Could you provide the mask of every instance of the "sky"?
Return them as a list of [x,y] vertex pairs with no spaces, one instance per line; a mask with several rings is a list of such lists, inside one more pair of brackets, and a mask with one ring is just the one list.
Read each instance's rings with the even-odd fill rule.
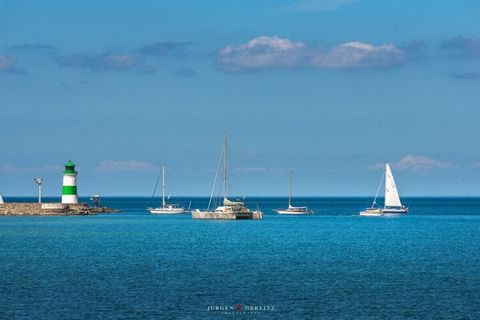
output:
[[63,166],[70,159],[77,164],[80,197],[97,193],[104,196],[151,196],[161,164],[167,165],[167,195],[210,195],[224,134],[229,137],[229,193],[237,195],[287,195],[290,170],[294,172],[294,196],[369,196],[374,194],[382,175],[383,162],[390,161],[401,196],[480,196],[480,149],[477,145],[480,135],[480,2],[476,0],[396,1],[365,0],[161,1],[24,1],[0,0],[0,193],[4,196],[33,196],[37,192],[33,177],[43,177],[45,195],[60,196]]

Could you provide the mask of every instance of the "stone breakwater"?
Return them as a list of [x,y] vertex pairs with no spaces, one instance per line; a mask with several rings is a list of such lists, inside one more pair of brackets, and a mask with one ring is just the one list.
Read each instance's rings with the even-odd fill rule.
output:
[[0,215],[94,215],[104,213],[117,213],[120,211],[106,207],[92,207],[82,203],[76,204],[47,203],[7,203],[3,204],[0,204]]

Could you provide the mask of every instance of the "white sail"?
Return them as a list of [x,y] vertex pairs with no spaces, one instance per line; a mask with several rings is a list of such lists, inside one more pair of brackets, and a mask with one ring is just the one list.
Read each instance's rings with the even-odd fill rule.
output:
[[385,181],[385,207],[400,207],[402,206],[398,192],[392,172],[388,163],[386,164]]
[[0,204],[4,204],[4,201],[2,196],[0,193]]

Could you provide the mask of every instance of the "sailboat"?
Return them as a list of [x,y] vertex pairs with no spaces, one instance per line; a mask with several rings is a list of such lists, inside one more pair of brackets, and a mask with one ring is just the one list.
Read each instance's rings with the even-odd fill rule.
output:
[[0,204],[4,204],[4,201],[2,196],[0,193]]
[[[371,207],[366,209],[365,211],[360,212],[360,216],[380,216],[386,214],[404,214],[408,213],[408,208],[402,205],[391,169],[387,161],[385,168],[385,171],[383,175],[379,186],[373,202]],[[385,177],[385,194],[384,207],[382,208],[377,206],[376,200],[384,177]]]
[[211,211],[210,207],[212,204],[213,196],[220,164],[217,168],[217,173],[216,173],[208,207],[206,211],[202,211],[199,209],[192,211],[192,219],[220,219],[227,220],[250,219],[263,219],[263,213],[259,210],[251,210],[244,206],[244,202],[240,201],[232,201],[227,198],[227,137],[225,134],[223,148],[223,187],[223,205],[217,207],[215,210]]
[[286,209],[275,209],[273,210],[279,214],[298,215],[306,214],[310,214],[314,213],[314,210],[310,210],[306,207],[296,207],[291,205],[292,188],[293,180],[293,174],[294,173],[290,172],[289,197],[288,195],[288,208]]
[[[153,214],[181,214],[187,212],[184,208],[181,207],[177,204],[167,204],[165,198],[165,167],[163,164],[162,169],[162,207],[156,208],[148,208],[149,212]],[[158,179],[157,182],[158,184]]]

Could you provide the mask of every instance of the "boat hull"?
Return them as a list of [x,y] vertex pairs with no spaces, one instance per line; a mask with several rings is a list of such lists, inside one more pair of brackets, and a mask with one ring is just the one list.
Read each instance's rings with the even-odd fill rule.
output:
[[151,208],[153,209],[149,209],[149,212],[153,214],[161,214],[166,215],[179,214],[183,214],[188,212],[181,208],[172,209],[156,208]]
[[408,212],[408,208],[402,208],[400,209],[383,209],[383,213],[386,214],[407,214]]
[[360,212],[360,216],[375,216],[392,215],[396,215],[407,214],[408,212],[408,208],[373,208],[375,209],[369,208],[364,211]]
[[360,212],[360,216],[382,216],[383,214],[383,212],[381,211],[372,211],[367,210]]
[[314,212],[309,210],[307,211],[299,211],[285,210],[277,209],[279,210],[274,210],[277,214],[286,215],[309,215],[314,213]]
[[233,211],[201,211],[197,210],[192,212],[192,219],[205,219],[228,220],[258,220],[263,219],[263,213],[260,211],[235,212]]

